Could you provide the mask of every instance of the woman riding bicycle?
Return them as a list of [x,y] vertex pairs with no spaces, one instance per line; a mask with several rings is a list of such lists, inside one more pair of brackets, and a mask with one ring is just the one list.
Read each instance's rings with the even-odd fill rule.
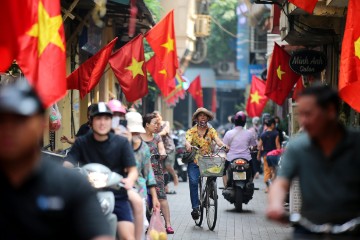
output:
[[192,121],[197,123],[186,132],[186,142],[185,146],[187,151],[191,153],[193,145],[194,146],[200,149],[199,150],[192,161],[188,163],[188,169],[189,183],[191,203],[193,209],[191,213],[193,219],[196,220],[199,218],[199,204],[198,183],[200,175],[199,167],[198,162],[199,157],[203,155],[207,155],[212,153],[212,142],[214,141],[219,147],[223,147],[227,148],[218,136],[217,131],[213,128],[208,126],[208,121],[211,121],[213,118],[213,114],[205,108],[198,108],[194,114],[193,113]]

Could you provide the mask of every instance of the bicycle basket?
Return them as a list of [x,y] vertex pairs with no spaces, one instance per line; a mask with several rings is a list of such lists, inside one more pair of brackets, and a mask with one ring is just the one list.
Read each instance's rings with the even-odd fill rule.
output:
[[223,158],[218,156],[203,156],[199,158],[198,163],[200,171],[200,176],[205,177],[222,177],[225,166],[225,162]]

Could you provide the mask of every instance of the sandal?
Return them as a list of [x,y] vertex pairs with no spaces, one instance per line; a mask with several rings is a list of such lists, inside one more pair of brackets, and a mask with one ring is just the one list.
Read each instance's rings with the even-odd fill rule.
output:
[[166,230],[167,234],[174,234],[174,231],[172,227],[170,226],[171,227],[167,227]]

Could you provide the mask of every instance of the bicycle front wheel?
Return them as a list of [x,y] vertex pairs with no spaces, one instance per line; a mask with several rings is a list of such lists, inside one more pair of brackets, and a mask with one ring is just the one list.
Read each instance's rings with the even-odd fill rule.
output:
[[217,189],[216,178],[212,180],[208,179],[206,190],[206,210],[207,220],[207,224],[210,230],[213,231],[216,225],[217,217],[218,200]]
[[203,205],[204,200],[203,185],[202,178],[199,178],[198,188],[199,198],[199,215],[200,213],[199,219],[195,220],[195,225],[201,227],[203,221],[204,211],[204,203]]

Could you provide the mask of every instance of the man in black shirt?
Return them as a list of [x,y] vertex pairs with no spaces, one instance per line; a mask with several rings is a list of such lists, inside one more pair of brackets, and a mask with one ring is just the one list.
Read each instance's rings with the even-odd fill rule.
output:
[[46,122],[45,112],[39,99],[28,84],[20,79],[17,83],[0,87],[0,94],[0,230],[0,239],[112,239],[109,225],[102,213],[94,191],[86,180],[77,173],[64,168],[48,160],[40,160],[40,144]]
[[275,128],[275,119],[273,118],[269,118],[264,121],[265,127],[266,125],[266,129],[260,136],[260,138],[258,144],[258,150],[259,148],[257,160],[258,158],[259,162],[262,156],[263,157],[264,169],[264,182],[265,182],[267,186],[265,190],[266,194],[268,192],[269,188],[269,184],[272,179],[274,176],[274,170],[273,168],[269,166],[266,155],[269,152],[276,149],[280,149],[279,133],[278,132]]
[[111,132],[112,122],[112,113],[108,106],[103,102],[100,102],[92,107],[90,115],[90,123],[92,130],[87,134],[76,139],[67,159],[64,163],[64,166],[69,167],[91,163],[100,163],[110,168],[111,170],[124,176],[123,182],[126,189],[114,192],[115,198],[115,207],[114,212],[117,216],[118,220],[118,228],[121,239],[134,239],[135,230],[131,208],[128,200],[127,191],[133,187],[138,175],[136,164],[132,148],[126,138],[115,134]]

